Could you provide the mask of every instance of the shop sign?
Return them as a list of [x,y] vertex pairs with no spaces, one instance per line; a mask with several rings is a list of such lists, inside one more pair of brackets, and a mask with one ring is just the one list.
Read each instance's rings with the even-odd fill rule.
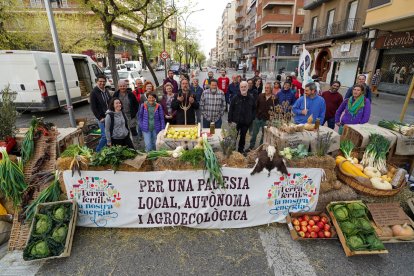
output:
[[382,49],[401,48],[407,48],[414,47],[414,32],[397,32],[399,33],[394,33],[384,36],[382,36],[376,39],[374,48],[378,49]]
[[68,198],[76,201],[79,207],[77,225],[85,227],[113,227],[142,228],[172,226],[184,226],[196,228],[207,228],[216,229],[249,227],[284,221],[289,212],[311,211],[315,210],[318,200],[322,171],[321,169],[297,168],[288,168],[289,175],[285,176],[273,171],[269,177],[267,172],[251,175],[251,169],[223,168],[224,187],[220,187],[214,182],[209,182],[203,170],[193,171],[120,172],[106,171],[82,171],[80,176],[76,173],[73,177],[71,171],[65,171],[63,175]]

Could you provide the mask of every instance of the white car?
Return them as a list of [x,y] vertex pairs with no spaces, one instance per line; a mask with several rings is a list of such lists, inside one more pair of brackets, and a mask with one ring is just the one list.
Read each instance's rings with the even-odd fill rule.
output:
[[127,61],[125,62],[124,63],[124,64],[127,68],[128,71],[138,71],[138,73],[141,73],[142,69],[142,65],[140,61]]
[[[116,67],[118,72],[124,72],[128,71],[127,68],[127,66],[123,64],[117,64]],[[111,74],[111,71],[109,66],[107,66],[104,71],[105,74]]]
[[128,71],[124,72],[122,71],[118,71],[119,80],[126,79],[129,81],[129,89],[130,87],[133,91],[135,88],[135,83],[137,79],[141,79],[144,83],[144,78],[137,72],[139,71]]

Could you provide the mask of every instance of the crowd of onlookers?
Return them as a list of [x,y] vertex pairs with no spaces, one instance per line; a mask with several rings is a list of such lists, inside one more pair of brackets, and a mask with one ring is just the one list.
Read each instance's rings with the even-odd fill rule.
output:
[[238,133],[238,152],[245,153],[246,134],[250,131],[251,139],[247,151],[253,149],[256,144],[257,136],[262,132],[260,143],[263,143],[264,127],[270,117],[270,111],[272,107],[280,105],[288,112],[294,112],[294,122],[298,124],[305,124],[311,115],[313,123],[318,120],[322,126],[325,122],[328,127],[334,129],[337,125],[340,132],[344,124],[360,124],[368,122],[371,110],[371,89],[365,84],[366,80],[364,74],[359,76],[356,84],[348,89],[344,98],[339,92],[342,83],[335,80],[327,91],[321,91],[317,75],[312,77],[313,81],[303,86],[294,74],[286,77],[283,82],[279,76],[275,82],[268,82],[264,83],[259,71],[255,71],[254,77],[245,80],[239,75],[235,74],[230,79],[223,68],[216,80],[212,71],[208,72],[207,78],[200,84],[196,76],[191,79],[186,75],[182,74],[178,81],[174,78],[174,74],[171,70],[163,83],[163,94],[162,99],[158,99],[155,90],[154,84],[150,81],[137,80],[133,91],[129,89],[125,80],[120,80],[118,84],[118,90],[112,95],[105,89],[106,77],[102,75],[98,77],[96,86],[93,90],[90,97],[91,108],[98,122],[102,137],[96,150],[100,151],[104,146],[123,145],[136,149],[143,138],[146,151],[154,150],[158,133],[165,128],[166,123],[173,125],[192,125],[199,122],[203,128],[209,128],[213,123],[216,128],[221,128],[225,113],[228,112],[227,121],[236,125]]

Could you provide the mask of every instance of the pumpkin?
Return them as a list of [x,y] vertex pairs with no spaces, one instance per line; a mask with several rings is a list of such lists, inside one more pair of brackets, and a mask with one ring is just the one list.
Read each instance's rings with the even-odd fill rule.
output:
[[382,190],[392,190],[392,185],[388,182],[379,177],[374,177],[370,179],[370,180],[374,188]]

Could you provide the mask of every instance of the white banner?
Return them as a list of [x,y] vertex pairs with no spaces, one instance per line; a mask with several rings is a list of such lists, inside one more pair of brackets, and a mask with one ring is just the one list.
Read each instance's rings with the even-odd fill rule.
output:
[[79,208],[78,220],[77,225],[87,227],[123,227],[134,228],[173,226],[180,225],[197,228],[237,228],[248,227],[278,222],[284,222],[288,212],[313,211],[317,204],[322,173],[321,169],[289,169],[289,176],[285,177],[274,172],[269,176],[264,172],[251,176],[251,169],[223,168],[223,175],[225,182],[225,188],[218,188],[215,182],[211,183],[205,179],[203,171],[167,171],[145,172],[119,172],[115,174],[111,171],[82,171],[81,178],[76,174],[72,177],[72,171],[65,171],[63,175],[68,197],[77,201]]
[[303,46],[302,52],[299,59],[299,74],[301,78],[302,82],[302,86],[305,87],[306,84],[310,82],[312,82],[312,80],[310,76],[311,70],[311,57],[310,53],[306,50],[305,45],[304,43]]

